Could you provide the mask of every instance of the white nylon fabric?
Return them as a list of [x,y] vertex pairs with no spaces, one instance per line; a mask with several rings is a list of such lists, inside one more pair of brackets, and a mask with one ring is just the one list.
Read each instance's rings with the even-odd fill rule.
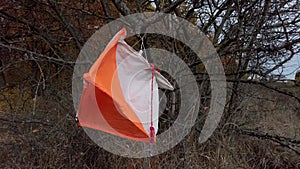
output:
[[[145,130],[150,136],[150,116],[151,96],[152,74],[152,70],[150,65],[146,59],[145,59],[136,51],[123,40],[119,40],[116,53],[117,71],[118,76],[120,83],[121,88],[126,101],[134,111],[142,124]],[[157,134],[158,129],[159,107],[159,101],[158,86],[171,90],[173,90],[172,86],[162,75],[155,71],[155,75],[153,79],[153,98],[152,105],[153,103],[152,114],[152,119],[154,128]]]
[[160,73],[156,71],[155,74],[156,80],[158,84],[159,87],[164,89],[173,90],[174,90],[173,86],[171,85],[169,81],[164,78]]

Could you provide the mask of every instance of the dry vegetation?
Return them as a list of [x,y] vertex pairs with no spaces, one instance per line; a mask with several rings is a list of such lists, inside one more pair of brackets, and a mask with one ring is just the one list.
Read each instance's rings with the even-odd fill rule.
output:
[[[264,88],[259,88],[254,85],[246,85],[240,92],[241,100],[247,100],[243,107],[231,121],[222,128],[218,129],[210,139],[202,145],[197,142],[199,134],[198,129],[193,129],[190,134],[177,146],[166,153],[147,159],[132,159],[120,157],[110,153],[97,146],[83,131],[74,121],[73,116],[71,97],[65,97],[71,91],[59,89],[55,85],[35,101],[27,95],[31,90],[12,88],[1,90],[1,129],[0,160],[1,168],[144,168],[150,166],[150,168],[271,168],[300,168],[300,156],[293,149],[299,153],[300,125],[299,103],[291,98]],[[294,144],[282,141],[282,145],[267,136],[274,136],[299,140]],[[285,84],[276,84],[277,87],[300,93],[299,87],[289,87]],[[35,114],[32,114],[34,102],[36,106]],[[62,93],[54,96],[53,93]]]

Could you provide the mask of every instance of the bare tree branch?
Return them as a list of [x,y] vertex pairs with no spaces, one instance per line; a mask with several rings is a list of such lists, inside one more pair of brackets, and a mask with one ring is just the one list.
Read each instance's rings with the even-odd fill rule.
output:
[[286,147],[290,149],[299,155],[300,155],[300,151],[293,147],[297,145],[298,147],[300,144],[300,140],[297,140],[289,138],[276,135],[268,134],[270,133],[265,133],[255,130],[251,129],[235,128],[230,128],[230,130],[234,130],[235,131],[239,134],[244,135],[255,137],[260,139],[264,139],[273,141],[279,144],[284,147]]

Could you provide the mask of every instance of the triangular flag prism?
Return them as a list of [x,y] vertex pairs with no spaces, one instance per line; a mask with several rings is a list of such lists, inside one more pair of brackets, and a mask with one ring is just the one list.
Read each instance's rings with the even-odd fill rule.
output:
[[159,101],[158,86],[165,89],[173,90],[172,86],[153,66],[136,51],[124,41],[126,34],[126,29],[124,28],[119,31],[109,43],[92,66],[88,72],[84,74],[84,86],[77,115],[78,123],[81,126],[102,131],[121,137],[144,142],[155,142],[158,128],[159,110]]

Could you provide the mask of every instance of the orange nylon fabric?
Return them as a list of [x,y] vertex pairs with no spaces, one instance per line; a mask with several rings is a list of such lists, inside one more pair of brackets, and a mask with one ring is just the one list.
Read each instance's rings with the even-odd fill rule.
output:
[[[138,129],[134,128],[133,124],[130,125],[133,126],[133,129],[128,129],[124,130],[125,128],[126,127],[120,128],[124,125],[117,125],[116,129],[113,128],[106,120],[103,116],[103,109],[100,113],[100,108],[99,110],[98,106],[104,106],[101,104],[99,105],[95,96],[95,88],[92,85],[85,87],[81,100],[85,100],[80,104],[78,117],[79,121],[78,125],[81,126],[90,128],[103,131],[112,134],[122,137],[140,141],[148,142],[148,137],[139,132],[136,132],[137,134],[130,132]],[[100,92],[102,91],[96,89],[97,90],[96,94],[102,93]],[[100,104],[102,102],[104,103],[103,104],[107,104],[107,102],[103,102],[105,100],[101,100]]]
[[[84,89],[79,107],[78,113],[79,125],[107,132],[114,135],[140,141],[149,142],[150,134],[146,132],[138,117],[132,109],[126,102],[121,89],[118,74],[115,73],[117,68],[116,61],[116,49],[118,44],[118,40],[126,35],[126,31],[124,27],[111,41],[94,64],[93,65],[88,73],[84,74],[84,78],[89,84]],[[112,95],[112,90],[114,90],[114,98]]]

